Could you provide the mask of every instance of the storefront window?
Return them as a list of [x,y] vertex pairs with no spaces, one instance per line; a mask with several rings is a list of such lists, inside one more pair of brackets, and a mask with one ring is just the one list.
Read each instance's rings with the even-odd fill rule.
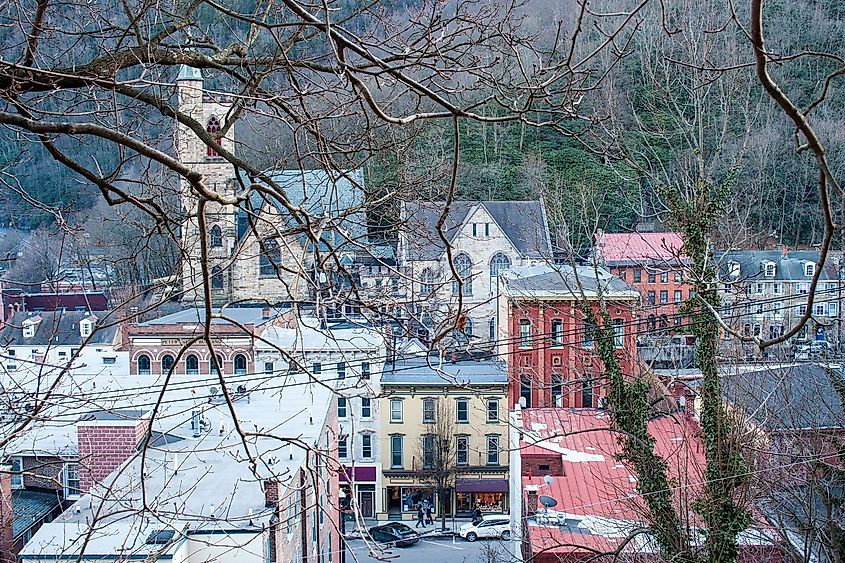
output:
[[416,511],[418,506],[421,505],[425,506],[427,504],[432,507],[432,511],[435,512],[434,495],[433,491],[430,489],[403,487],[401,488],[402,504],[402,510],[406,512]]
[[497,512],[504,512],[506,507],[505,504],[506,493],[462,493],[458,492],[456,495],[456,504],[458,513],[468,513],[475,509],[476,505],[480,507],[482,511],[494,513]]

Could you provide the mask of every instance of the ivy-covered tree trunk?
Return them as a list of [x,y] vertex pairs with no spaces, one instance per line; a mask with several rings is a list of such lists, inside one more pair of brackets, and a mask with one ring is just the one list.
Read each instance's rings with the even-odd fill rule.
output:
[[595,326],[599,354],[609,381],[608,407],[622,452],[619,458],[632,466],[637,476],[637,489],[645,505],[647,521],[665,560],[682,563],[690,563],[695,560],[685,528],[673,504],[673,490],[670,485],[666,460],[654,452],[655,440],[648,430],[648,422],[651,416],[651,408],[648,383],[641,379],[626,379],[620,368],[615,349],[615,336],[612,319],[602,305],[602,324],[598,322],[589,304],[584,307],[585,316]]
[[714,187],[702,181],[691,198],[683,201],[674,191],[667,197],[673,217],[684,238],[684,251],[691,261],[690,281],[696,295],[689,304],[691,330],[696,337],[698,362],[703,377],[700,392],[702,437],[705,445],[706,465],[706,481],[702,496],[695,502],[695,509],[701,516],[706,526],[706,548],[708,560],[721,563],[735,563],[739,556],[737,535],[748,527],[751,519],[749,509],[740,505],[737,498],[748,482],[746,465],[742,457],[734,427],[723,402],[717,354],[721,328],[717,315],[720,304],[717,276],[710,250],[709,235],[717,225],[735,177],[732,173],[721,186]]

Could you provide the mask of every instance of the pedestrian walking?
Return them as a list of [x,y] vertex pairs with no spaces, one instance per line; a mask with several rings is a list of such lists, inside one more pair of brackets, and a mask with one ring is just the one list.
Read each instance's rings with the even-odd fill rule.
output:
[[417,522],[415,526],[415,528],[421,527],[419,526],[425,527],[424,514],[423,510],[422,505],[418,505],[417,518]]
[[477,524],[481,522],[483,518],[482,517],[482,513],[481,509],[479,505],[476,505],[476,506],[472,514],[473,517],[472,522],[473,524]]
[[426,505],[425,510],[426,522],[433,525],[434,521],[433,523],[432,509],[430,505]]

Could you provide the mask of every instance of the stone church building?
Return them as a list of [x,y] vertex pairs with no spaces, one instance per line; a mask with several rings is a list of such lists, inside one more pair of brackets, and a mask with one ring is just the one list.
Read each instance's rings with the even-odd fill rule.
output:
[[[198,218],[198,199],[187,180],[180,178],[180,196],[185,218],[182,230],[181,299],[186,302],[202,301],[206,277],[214,305],[241,302],[262,302],[275,304],[308,299],[321,281],[314,264],[327,261],[325,254],[334,249],[337,255],[352,253],[366,242],[366,221],[363,217],[364,181],[362,169],[331,174],[324,170],[274,170],[265,172],[284,192],[291,204],[306,211],[314,222],[310,237],[300,223],[295,222],[279,200],[254,183],[247,199],[237,206],[208,202],[204,212],[205,229],[200,229]],[[203,142],[184,124],[178,122],[175,134],[175,148],[180,161],[203,174],[207,187],[233,197],[252,183],[244,174],[238,180],[234,167]],[[224,127],[232,107],[232,100],[203,91],[203,78],[199,69],[182,66],[176,82],[179,111],[204,124],[208,133],[219,133]],[[234,152],[237,146],[234,125],[218,140],[224,149]],[[207,260],[203,262],[202,243],[204,236]]]

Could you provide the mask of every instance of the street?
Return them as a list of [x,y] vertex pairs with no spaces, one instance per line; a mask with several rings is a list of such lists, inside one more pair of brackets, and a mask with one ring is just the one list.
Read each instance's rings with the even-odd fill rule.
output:
[[407,548],[394,548],[376,553],[376,558],[368,554],[369,550],[374,547],[378,550],[379,544],[368,544],[361,540],[351,540],[347,541],[346,562],[351,563],[381,561],[395,561],[403,563],[461,563],[506,563],[512,560],[506,553],[511,544],[505,544],[499,540],[481,540],[471,543],[459,538],[439,538],[435,539],[424,539],[414,546]]

